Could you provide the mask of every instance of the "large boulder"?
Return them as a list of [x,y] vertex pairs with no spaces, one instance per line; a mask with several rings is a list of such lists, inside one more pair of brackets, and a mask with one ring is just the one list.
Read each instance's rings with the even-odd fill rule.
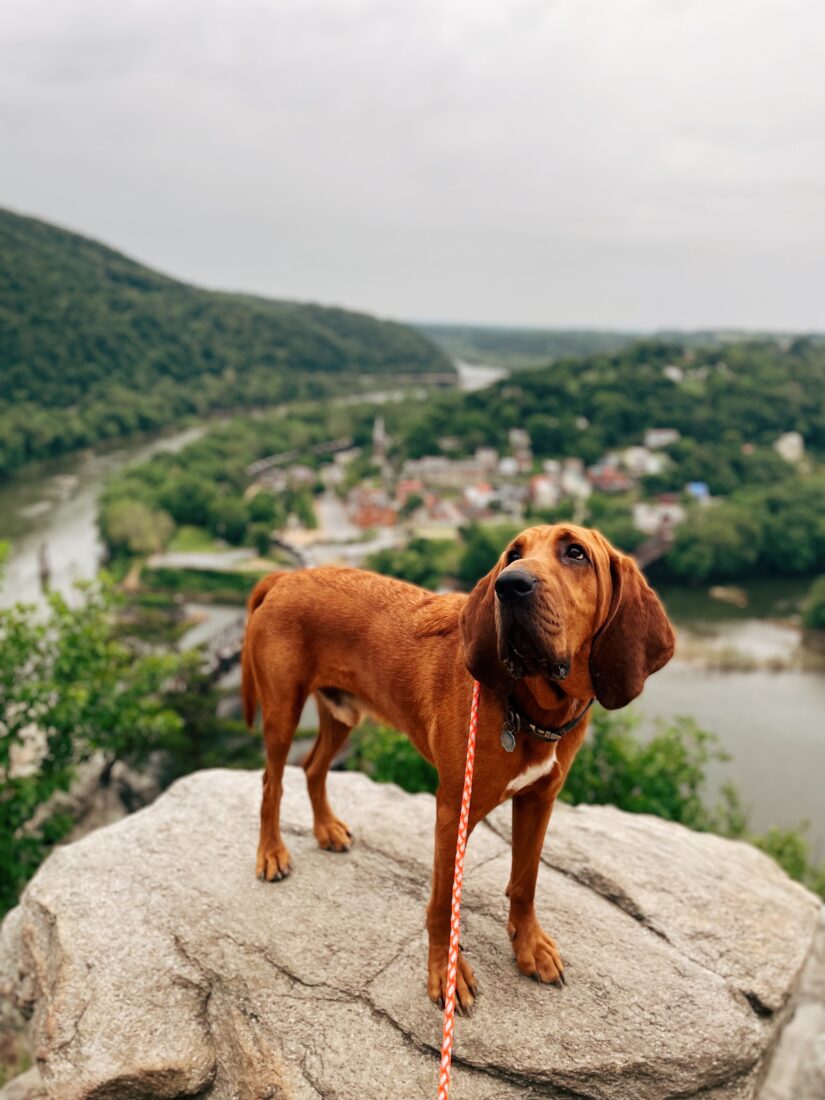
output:
[[[33,1049],[48,1096],[60,1100],[93,1100],[194,1096],[219,1100],[434,1097],[442,1018],[426,997],[424,911],[430,880],[434,802],[350,773],[330,776],[331,802],[356,833],[350,854],[321,852],[314,841],[303,773],[288,767],[281,813],[295,872],[280,884],[263,884],[253,877],[261,776],[235,771],[204,771],[181,780],[149,808],[57,851],[46,861],[3,926],[0,966],[4,988],[30,1014]],[[462,940],[482,987],[473,1017],[457,1020],[453,1096],[457,1100],[571,1096],[636,1100],[694,1096],[712,1100],[754,1097],[816,930],[819,903],[752,847],[606,807],[557,808],[548,837],[538,887],[538,908],[547,930],[557,937],[567,966],[567,988],[544,987],[518,974],[506,933],[509,811],[503,806],[472,835],[465,877]]]

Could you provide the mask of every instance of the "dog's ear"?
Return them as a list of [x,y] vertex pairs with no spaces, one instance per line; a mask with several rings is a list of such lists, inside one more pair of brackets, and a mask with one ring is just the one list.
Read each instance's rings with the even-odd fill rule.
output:
[[675,642],[673,630],[660,601],[633,560],[614,551],[610,556],[610,576],[612,587],[610,607],[604,624],[594,638],[590,658],[590,673],[596,696],[605,709],[614,710],[625,706],[640,694],[647,677],[665,665],[673,655]]
[[501,664],[498,653],[498,637],[496,617],[496,602],[494,586],[499,569],[498,563],[490,573],[477,582],[460,613],[459,622],[465,665],[472,676],[482,684],[500,694],[506,694],[513,684]]

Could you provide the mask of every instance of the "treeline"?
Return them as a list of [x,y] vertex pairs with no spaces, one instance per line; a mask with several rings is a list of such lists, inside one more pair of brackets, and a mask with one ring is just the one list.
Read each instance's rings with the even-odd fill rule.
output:
[[436,324],[416,324],[417,329],[452,356],[470,361],[510,367],[545,365],[549,360],[564,357],[584,357],[599,353],[613,353],[636,342],[640,334],[606,330],[514,328],[493,326]]
[[[653,340],[690,349],[723,349],[735,344],[751,342],[756,338],[763,342],[788,342],[795,338],[794,333],[764,335],[740,330],[660,330],[651,335],[638,332],[596,329],[535,328],[427,323],[414,326],[452,356],[470,361],[514,368],[544,366],[552,359],[588,357],[597,354],[614,354],[643,340]],[[822,336],[816,335],[812,339],[822,340]]]
[[328,394],[333,380],[342,376],[452,371],[451,363],[425,337],[405,326],[338,309],[206,291],[169,279],[95,242],[47,224],[0,210],[0,477],[31,461],[136,431],[154,430],[190,413]]

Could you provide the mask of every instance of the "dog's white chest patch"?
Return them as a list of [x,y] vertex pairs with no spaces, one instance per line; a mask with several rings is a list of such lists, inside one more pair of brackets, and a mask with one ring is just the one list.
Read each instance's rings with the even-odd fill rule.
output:
[[509,783],[506,789],[506,794],[512,795],[534,783],[551,772],[556,763],[555,746],[544,760],[527,768],[519,775]]

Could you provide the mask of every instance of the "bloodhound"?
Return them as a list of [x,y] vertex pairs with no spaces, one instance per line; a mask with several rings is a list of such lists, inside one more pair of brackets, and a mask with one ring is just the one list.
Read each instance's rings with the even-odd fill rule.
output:
[[[544,982],[563,982],[563,966],[557,945],[538,923],[533,901],[541,850],[552,808],[585,735],[593,698],[609,709],[621,708],[641,693],[646,677],[663,666],[674,653],[674,635],[661,603],[632,560],[616,551],[599,532],[563,524],[531,527],[512,540],[493,569],[467,594],[436,595],[404,582],[352,568],[327,567],[268,575],[252,591],[243,654],[243,694],[246,719],[251,726],[260,700],[266,756],[256,874],[265,881],[278,881],[290,872],[290,856],[278,828],[283,766],[305,701],[313,693],[319,706],[319,735],[304,763],[318,845],[337,852],[348,851],[352,833],[330,808],[326,792],[327,770],[352,729],[367,712],[407,734],[418,751],[437,768],[435,857],[427,921],[429,937],[428,994],[439,1002],[445,993],[454,855],[464,773],[467,729],[474,677],[481,685],[475,780],[470,811],[470,830],[504,800],[512,798],[512,866],[509,884],[509,931],[519,970]],[[457,995],[462,1009],[471,1006],[477,985],[470,965],[460,956]]]

